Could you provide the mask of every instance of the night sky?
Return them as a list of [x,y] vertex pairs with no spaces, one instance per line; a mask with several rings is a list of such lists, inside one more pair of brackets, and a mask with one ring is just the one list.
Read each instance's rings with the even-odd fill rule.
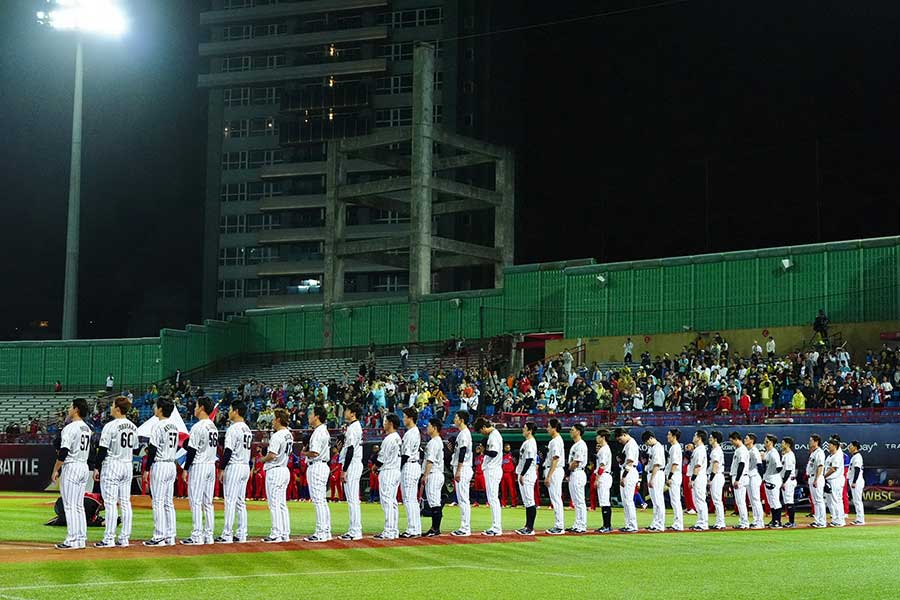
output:
[[[676,6],[490,36],[489,139],[515,147],[518,156],[517,263],[587,257],[615,261],[900,234],[900,2],[883,0],[860,3],[814,0],[735,2],[693,0]],[[195,84],[199,69],[196,3],[185,0],[130,1],[133,31],[121,41],[91,41],[86,44],[80,315],[80,337],[155,335],[161,325],[178,327],[199,320],[206,99]],[[31,321],[46,319],[57,327],[61,317],[74,51],[70,36],[39,29],[32,16],[39,2],[0,2],[0,102],[5,122],[0,178],[3,223],[0,339],[16,339]],[[635,0],[555,2],[494,1],[494,30],[649,4]]]

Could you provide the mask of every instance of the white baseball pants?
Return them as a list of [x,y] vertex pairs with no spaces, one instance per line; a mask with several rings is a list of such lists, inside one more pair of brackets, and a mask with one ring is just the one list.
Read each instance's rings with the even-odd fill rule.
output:
[[672,528],[679,531],[683,530],[683,510],[681,492],[682,494],[682,474],[678,473],[672,475],[669,481],[669,497],[671,506],[673,513],[673,519]]
[[444,483],[444,474],[438,470],[433,466],[425,482],[425,497],[429,507],[434,508],[440,507],[442,502],[442,490]]
[[739,515],[738,527],[748,527],[749,525],[747,505],[748,481],[746,477],[742,477],[738,482],[738,485],[733,487],[735,505]]
[[150,479],[152,499],[152,506],[154,521],[154,539],[174,539],[176,535],[176,515],[173,498],[175,478],[177,474],[174,462],[154,462],[151,467]]
[[705,472],[700,472],[692,483],[692,488],[694,503],[697,515],[695,527],[705,529],[709,529],[708,520],[707,485],[707,476]]
[[535,506],[534,493],[536,478],[536,474],[532,473],[531,475],[527,475],[523,477],[522,481],[519,485],[520,495],[522,499],[523,506],[527,508]]
[[796,480],[792,478],[783,483],[782,496],[782,505],[793,505],[795,501]]
[[188,494],[192,517],[192,530],[191,537],[194,541],[199,542],[212,538],[214,526],[214,517],[213,498],[215,482],[215,464],[211,463],[193,464],[189,470],[188,487]]
[[316,461],[309,464],[307,474],[310,498],[315,510],[316,520],[315,537],[322,539],[331,539],[331,525],[330,512],[326,498],[330,472],[329,466],[326,462]]
[[562,495],[562,485],[564,477],[564,471],[561,467],[557,467],[549,476],[548,494],[554,513],[554,528],[565,529],[564,518],[564,507]]
[[713,476],[710,485],[710,493],[715,513],[715,527],[720,528],[725,527],[725,511],[723,497],[723,491],[725,480],[724,474],[718,473]]
[[119,540],[127,542],[130,537],[132,526],[132,509],[130,499],[132,476],[132,466],[131,462],[114,461],[106,461],[102,467],[100,486],[105,508],[106,526],[103,541],[108,544],[115,543],[118,517],[118,509],[121,510],[122,525]]
[[420,506],[418,500],[418,492],[419,482],[421,478],[421,467],[418,462],[407,462],[403,467],[401,471],[401,487],[403,503],[407,518],[407,524],[406,533],[413,535],[421,535],[421,521]]
[[831,491],[828,495],[829,511],[831,514],[831,523],[837,525],[844,525],[846,516],[843,509],[843,485],[844,481],[843,477],[840,477],[830,482]]
[[662,530],[665,530],[665,522],[666,512],[664,496],[665,474],[664,470],[658,470],[655,475],[649,475],[649,482],[652,486],[648,485],[649,493],[653,508],[653,515],[651,527]]
[[861,523],[865,523],[865,518],[863,498],[864,481],[861,475],[854,486],[850,488],[851,499],[854,507],[855,517],[855,521]]
[[473,469],[469,466],[463,465],[460,469],[460,481],[455,483],[457,502],[460,513],[460,524],[459,531],[466,533],[471,533],[471,528],[470,522],[471,518],[470,489],[471,481],[473,477]]
[[610,473],[604,472],[598,479],[597,483],[598,505],[602,507],[610,506],[610,492],[613,481]]
[[[225,469],[223,477],[224,519],[222,538],[230,541],[235,537],[240,540],[245,540],[247,536],[247,511],[245,502],[247,482],[249,478],[250,468],[248,464],[228,464]],[[236,515],[237,519],[237,529],[233,530]]]
[[86,514],[84,508],[84,501],[85,487],[90,475],[87,464],[82,462],[74,462],[62,465],[60,476],[60,491],[67,523],[67,536],[65,542],[70,545],[84,547],[87,536],[87,529]]
[[489,469],[484,471],[487,500],[490,508],[492,522],[490,529],[498,533],[502,532],[502,509],[499,497],[499,488],[502,477],[502,470],[498,468],[496,469]]
[[[285,466],[272,468],[265,473],[267,501],[270,512],[271,520],[270,537],[289,540],[291,527],[289,513],[286,502],[286,491],[291,471]],[[312,495],[312,485],[310,485],[311,497]],[[312,464],[308,470],[312,472]]]
[[569,490],[571,499],[574,506],[575,518],[573,528],[580,531],[587,529],[587,508],[585,495],[586,475],[582,469],[577,469],[569,474]]
[[388,539],[396,539],[399,534],[399,510],[397,502],[397,492],[400,481],[400,471],[395,469],[390,470],[380,470],[378,475],[379,481],[379,493],[380,501],[385,517],[385,522],[382,534]]
[[782,507],[780,490],[782,483],[781,479],[777,479],[773,481],[764,483],[766,496],[770,509],[774,510],[783,508]]
[[346,481],[344,485],[344,490],[346,501],[348,506],[349,522],[348,533],[355,537],[362,535],[360,494],[359,487],[363,468],[362,463],[353,460],[346,470]]
[[826,504],[824,496],[824,478],[820,478],[809,485],[810,496],[810,500],[813,506],[814,518],[814,523],[824,526],[826,525]]
[[752,526],[757,527],[764,526],[764,513],[761,498],[761,491],[762,481],[760,476],[755,476],[751,473],[748,484],[748,491],[753,519]]
[[621,496],[625,521],[625,529],[637,530],[637,518],[634,500],[635,487],[639,476],[636,468],[633,466],[627,470],[627,473],[622,480],[625,484],[620,486]]

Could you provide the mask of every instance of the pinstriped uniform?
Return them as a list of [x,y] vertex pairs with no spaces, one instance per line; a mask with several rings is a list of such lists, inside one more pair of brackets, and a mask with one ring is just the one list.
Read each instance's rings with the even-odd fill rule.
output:
[[470,493],[470,484],[473,476],[472,461],[472,441],[470,429],[465,428],[457,435],[455,447],[451,460],[451,469],[455,476],[456,470],[459,463],[459,450],[464,447],[466,451],[462,464],[459,469],[459,482],[455,482],[457,501],[460,513],[460,524],[459,531],[469,534],[471,530],[470,521],[471,514]]
[[66,517],[67,529],[66,543],[73,546],[84,547],[87,535],[87,525],[84,504],[85,487],[89,479],[89,472],[87,464],[92,433],[90,427],[80,419],[67,424],[61,434],[61,448],[67,448],[68,452],[60,473],[60,490]]
[[[502,457],[503,441],[500,433],[495,428],[488,436],[486,446],[486,453],[482,465],[485,481],[487,500],[490,507],[492,522],[490,529],[498,533],[502,533],[502,514],[499,496],[499,487],[502,476]],[[487,456],[488,451],[497,453],[494,457]]]
[[761,493],[762,479],[759,473],[758,466],[762,461],[759,453],[756,447],[752,446],[749,450],[749,462],[748,466],[749,474],[749,483],[748,491],[753,519],[752,525],[756,527],[760,527],[764,526],[764,515],[761,497]]
[[[636,510],[634,502],[634,491],[638,480],[637,463],[639,459],[639,448],[636,441],[632,438],[628,440],[623,448],[624,460],[622,466],[621,479],[621,498],[625,521],[625,528],[629,530],[637,530],[637,521]],[[681,448],[676,443],[676,447]],[[631,462],[631,466],[627,465]]]
[[[669,496],[673,514],[673,518],[672,527],[676,530],[683,530],[683,509],[681,500],[682,486],[682,469],[683,453],[681,444],[676,441],[669,449],[665,472],[665,476],[669,483]],[[632,498],[631,504],[633,507],[633,487],[625,494],[628,498]],[[677,467],[673,473],[673,465]]]
[[241,541],[247,538],[247,530],[246,489],[250,471],[249,463],[253,434],[245,422],[241,421],[231,425],[226,432],[225,441],[225,448],[232,452],[228,463],[225,468],[223,477],[224,513],[224,522],[221,538],[228,540],[234,539],[232,534],[236,515],[237,519],[236,537]]
[[425,456],[425,460],[432,464],[425,482],[425,494],[428,505],[432,508],[436,508],[441,506],[442,490],[444,483],[444,461],[443,444],[439,435],[429,440],[426,447]]
[[289,541],[291,528],[289,514],[286,503],[286,492],[290,474],[287,464],[288,459],[292,452],[293,446],[293,436],[288,428],[277,431],[272,434],[267,452],[275,455],[274,459],[264,464],[267,500],[271,518],[271,528],[269,537]]
[[[522,477],[522,483],[519,484],[520,493],[524,507],[528,508],[535,506],[534,495],[535,482],[537,477],[536,463],[537,453],[537,444],[533,437],[524,441],[519,452],[519,459],[516,469],[516,474]],[[525,462],[529,459],[533,460],[527,472],[523,472]]]
[[156,455],[150,471],[150,477],[154,523],[154,539],[174,539],[176,532],[176,515],[173,498],[176,470],[174,461],[176,455],[179,431],[175,424],[168,419],[161,419],[154,427],[150,437],[150,444],[156,448]]
[[396,539],[399,534],[398,524],[399,516],[397,501],[397,491],[400,480],[400,454],[401,440],[398,432],[393,432],[383,439],[377,460],[381,465],[378,472],[380,501],[385,517],[385,524],[382,534],[387,539]]
[[[664,490],[666,477],[665,464],[666,464],[665,453],[663,445],[657,441],[654,445],[648,448],[648,462],[646,466],[646,471],[648,480],[648,489],[653,507],[653,518],[650,526],[659,530],[665,529],[665,507]],[[653,467],[657,467],[656,474],[653,473]],[[652,487],[649,486],[652,482]]]
[[689,470],[689,474],[693,476],[695,467],[699,467],[699,472],[692,482],[691,482],[695,508],[697,515],[695,526],[702,529],[708,529],[707,477],[707,450],[705,444],[698,444],[692,452]]
[[[545,463],[545,479],[549,477],[549,482],[548,491],[553,508],[555,521],[554,528],[564,529],[564,506],[562,498],[562,483],[564,476],[563,464],[565,459],[564,444],[561,436],[558,435],[551,439],[548,445],[547,459]],[[554,458],[558,458],[557,464],[556,468],[551,471],[552,464]]]
[[313,432],[310,438],[308,451],[319,453],[315,458],[308,458],[308,467],[307,474],[310,497],[316,513],[316,525],[315,536],[320,539],[331,539],[331,531],[330,512],[326,498],[327,489],[330,473],[328,462],[330,458],[329,452],[330,438],[326,425],[321,424]]
[[783,495],[782,497],[784,505],[793,505],[795,501],[795,495],[797,476],[796,458],[793,451],[787,451],[782,457],[783,472],[790,471],[790,475],[787,480],[783,482]]
[[129,540],[132,527],[132,511],[130,499],[132,476],[132,456],[137,443],[136,427],[129,419],[121,418],[106,423],[101,433],[99,446],[108,450],[101,469],[100,486],[105,508],[106,527],[103,540],[107,544],[115,543],[119,508],[121,511],[122,526],[119,540],[125,542]]
[[407,460],[401,471],[401,487],[403,502],[407,518],[407,524],[406,533],[417,535],[421,534],[421,523],[420,508],[418,500],[418,488],[422,472],[421,466],[419,462],[420,458],[421,436],[418,428],[412,427],[404,433],[401,445],[401,456],[406,456]]
[[569,487],[570,497],[574,506],[575,512],[575,520],[572,528],[578,530],[585,530],[587,527],[587,508],[585,496],[586,476],[584,469],[587,462],[587,457],[588,453],[586,444],[583,440],[579,440],[570,449],[568,459],[570,465],[574,462],[578,462],[578,466],[569,474]]
[[766,453],[765,458],[766,468],[764,476],[765,491],[769,505],[771,509],[778,509],[782,508],[780,499],[781,491],[780,489],[783,483],[782,476],[782,463],[780,453],[774,447]]
[[349,447],[353,447],[353,456],[346,470],[346,481],[344,485],[345,498],[348,506],[349,520],[348,533],[355,537],[362,535],[361,514],[359,486],[363,468],[362,463],[362,430],[359,421],[355,421],[347,426],[344,438],[344,444],[339,459],[343,465]]
[[[723,491],[725,479],[724,474],[724,453],[721,446],[716,446],[710,450],[708,471],[710,484],[710,494],[715,513],[715,527],[720,528],[725,527],[725,514],[723,498]],[[713,468],[713,463],[717,464]]]
[[598,447],[596,454],[596,468],[598,473],[603,470],[597,479],[598,506],[602,507],[606,507],[610,506],[610,491],[612,484],[611,466],[612,458],[610,447],[607,444],[602,446]]
[[203,419],[194,424],[191,430],[188,445],[197,452],[189,471],[188,494],[192,517],[192,530],[191,537],[195,542],[211,541],[214,527],[214,517],[213,498],[215,482],[215,463],[217,458],[218,430],[210,419]]

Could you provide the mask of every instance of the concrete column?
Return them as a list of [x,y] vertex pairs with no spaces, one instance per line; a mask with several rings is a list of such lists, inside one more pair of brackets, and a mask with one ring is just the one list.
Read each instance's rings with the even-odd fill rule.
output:
[[333,304],[343,300],[344,292],[344,259],[337,254],[337,247],[344,241],[347,205],[338,196],[338,188],[346,182],[346,173],[345,162],[339,148],[339,140],[328,141],[327,154],[325,235],[324,251],[323,296],[323,347],[333,347]]
[[416,46],[414,53],[413,78],[413,106],[410,211],[410,271],[409,275],[410,307],[410,341],[418,341],[418,303],[421,297],[431,293],[431,272],[432,198],[431,182],[433,173],[433,163],[434,47],[424,43]]
[[495,264],[495,288],[503,288],[503,267],[513,264],[514,258],[515,236],[515,218],[514,214],[515,198],[515,164],[513,155],[511,151],[506,151],[502,159],[496,161],[495,184],[495,191],[502,195],[502,204],[495,209],[494,246],[502,252],[502,261]]

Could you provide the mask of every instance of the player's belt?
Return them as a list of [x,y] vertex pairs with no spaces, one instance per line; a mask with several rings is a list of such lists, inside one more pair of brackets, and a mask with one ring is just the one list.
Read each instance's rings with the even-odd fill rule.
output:
[[154,459],[154,463],[152,464],[163,463],[173,463],[176,461],[173,459]]

